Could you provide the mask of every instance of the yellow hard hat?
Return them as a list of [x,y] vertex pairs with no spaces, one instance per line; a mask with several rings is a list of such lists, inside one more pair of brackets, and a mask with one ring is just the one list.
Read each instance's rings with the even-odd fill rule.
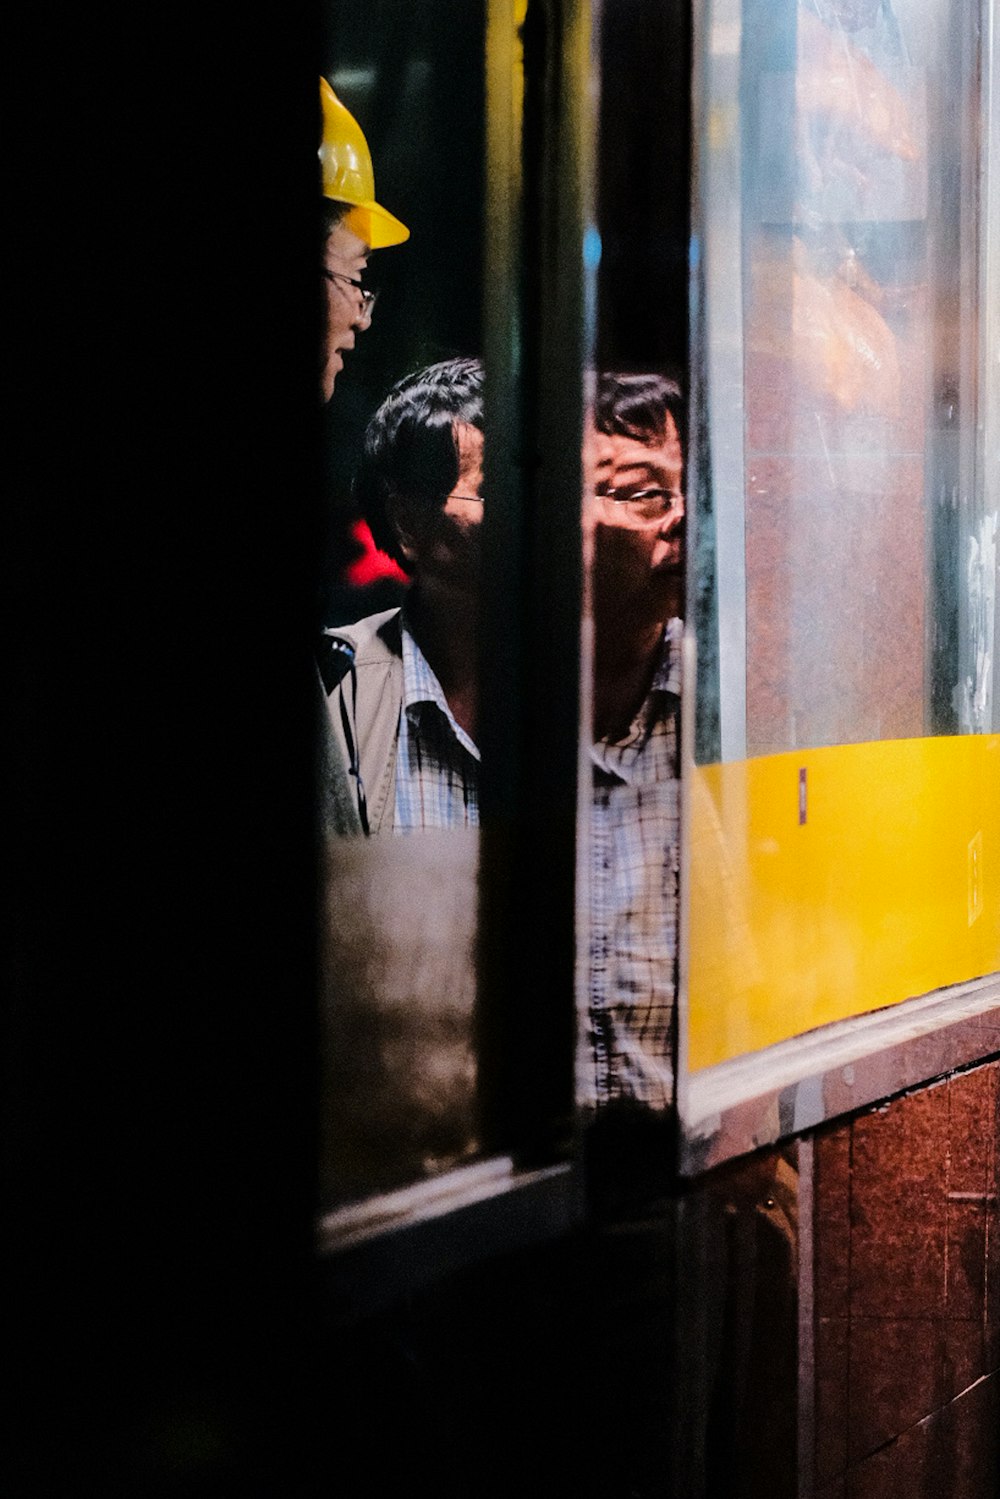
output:
[[365,137],[356,120],[338,98],[325,78],[320,77],[320,86],[323,120],[323,135],[319,155],[322,166],[322,192],[325,197],[351,206],[343,222],[373,250],[398,244],[409,238],[410,230],[374,200],[374,179],[371,156]]

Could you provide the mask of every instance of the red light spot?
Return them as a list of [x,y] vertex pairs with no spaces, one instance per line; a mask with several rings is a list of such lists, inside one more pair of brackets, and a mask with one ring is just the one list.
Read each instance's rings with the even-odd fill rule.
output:
[[361,549],[361,555],[348,564],[344,572],[344,580],[353,587],[361,587],[386,578],[405,583],[409,581],[404,571],[385,553],[376,547],[367,523],[363,520],[357,520],[352,525],[350,533],[352,538]]

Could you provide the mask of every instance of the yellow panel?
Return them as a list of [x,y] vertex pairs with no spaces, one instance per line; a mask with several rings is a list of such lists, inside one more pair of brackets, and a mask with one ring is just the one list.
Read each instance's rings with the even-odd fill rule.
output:
[[[686,767],[691,859],[687,968],[689,1069],[696,1070],[812,1029],[1000,969],[1000,734],[876,742],[794,752],[733,763]],[[804,783],[804,821],[800,821],[800,781]]]

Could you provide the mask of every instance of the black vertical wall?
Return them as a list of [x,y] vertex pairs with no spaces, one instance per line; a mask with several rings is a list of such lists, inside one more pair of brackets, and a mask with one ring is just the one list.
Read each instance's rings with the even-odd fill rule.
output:
[[309,633],[317,492],[315,378],[316,15],[311,6],[240,16],[181,5],[155,15],[47,13],[18,67],[9,267],[19,317],[12,331],[13,429],[4,450],[10,638],[5,716],[11,753],[4,841],[14,885],[3,1041],[5,1322],[17,1442],[5,1446],[5,1493],[302,1494],[311,1483],[308,1358],[313,1149],[313,949]]

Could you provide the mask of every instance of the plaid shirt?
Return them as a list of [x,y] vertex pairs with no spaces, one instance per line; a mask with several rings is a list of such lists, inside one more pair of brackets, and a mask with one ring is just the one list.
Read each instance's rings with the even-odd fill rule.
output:
[[650,690],[625,737],[614,743],[603,740],[592,746],[593,786],[589,858],[589,959],[577,1079],[580,1102],[593,1108],[624,1097],[662,1109],[673,1102],[672,1030],[675,1004],[679,853],[679,759],[678,718],[682,621],[674,618],[667,627],[663,655]]
[[[618,1098],[629,1098],[660,1108],[673,1101],[672,1039],[677,935],[679,834],[678,717],[682,621],[668,624],[661,661],[648,694],[625,737],[613,743],[603,740],[592,746],[593,782],[589,856],[589,964],[577,1075],[580,1103],[596,1107]],[[479,750],[455,720],[437,678],[403,621],[402,632],[404,684],[396,769],[395,832],[478,826]]]
[[397,751],[394,832],[403,834],[420,830],[460,828],[479,825],[478,780],[480,756],[477,747],[455,720],[439,682],[406,625],[405,616],[402,624],[403,698]]

